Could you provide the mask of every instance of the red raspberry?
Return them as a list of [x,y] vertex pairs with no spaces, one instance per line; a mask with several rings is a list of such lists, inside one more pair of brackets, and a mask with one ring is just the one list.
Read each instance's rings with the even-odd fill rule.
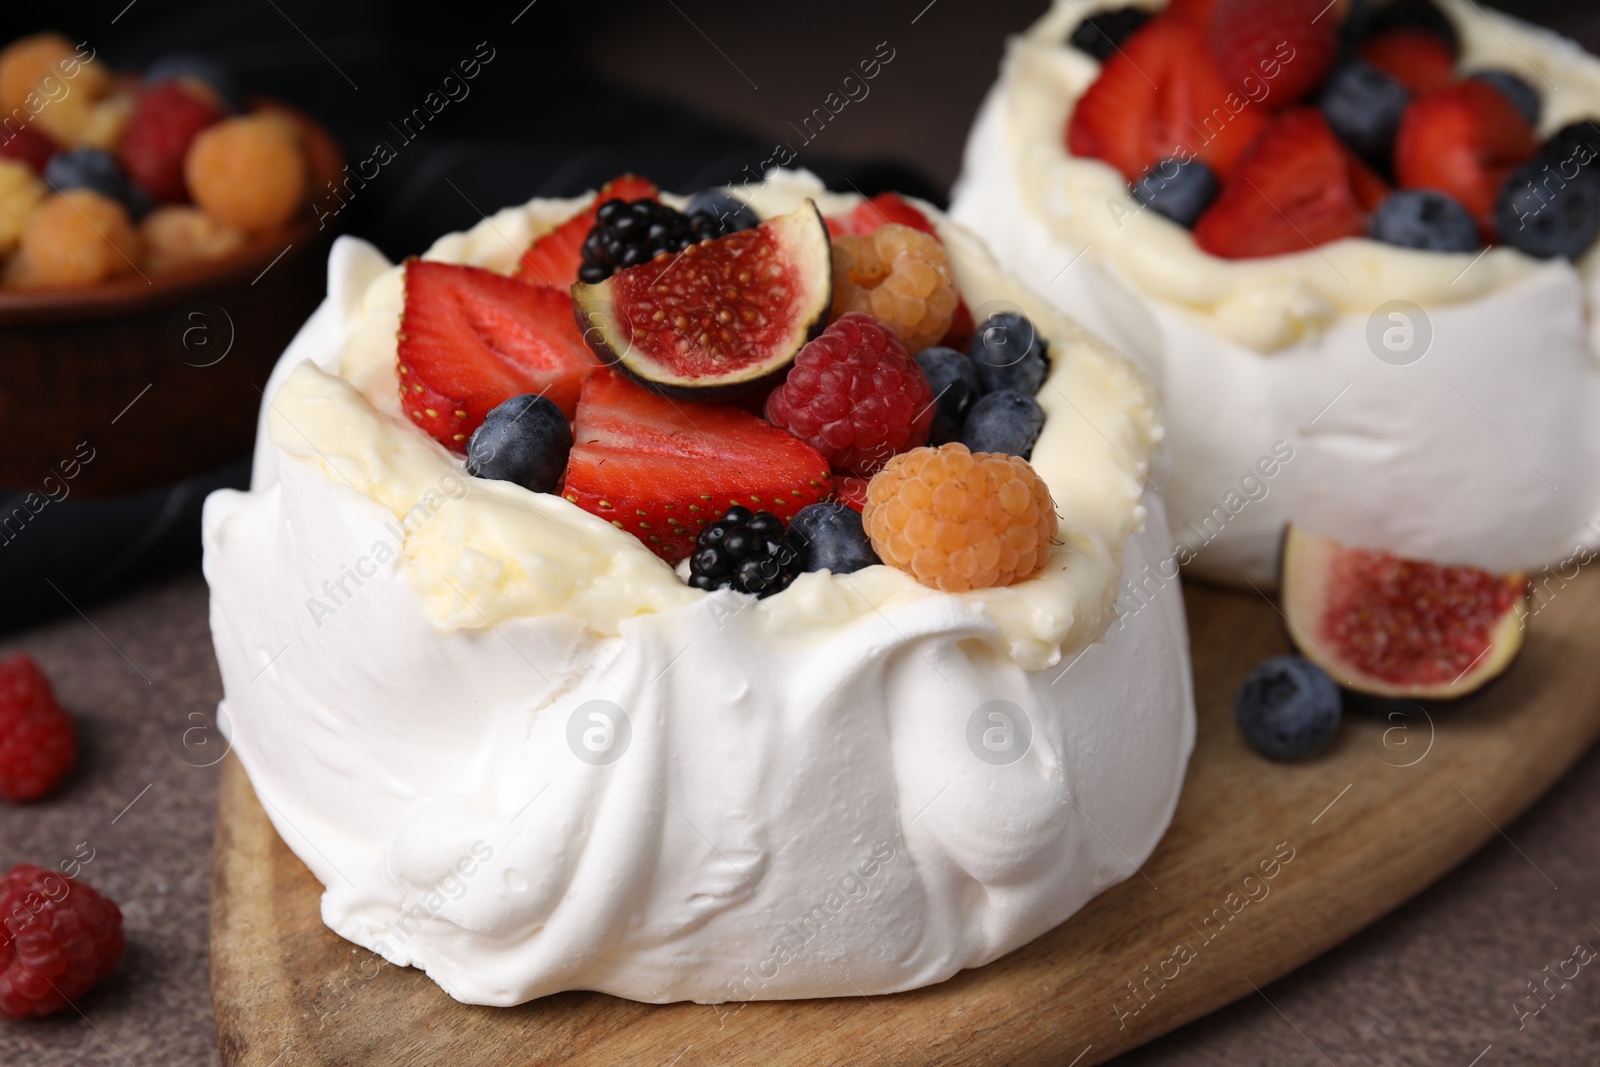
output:
[[73,722],[56,701],[49,682],[32,659],[23,653],[0,662],[0,798],[14,802],[38,799],[48,794],[75,765],[77,744]]
[[43,1016],[60,1010],[105,978],[114,968],[125,947],[120,908],[87,885],[64,875],[22,863],[0,878],[0,1017],[12,1019]]
[[898,336],[869,314],[854,312],[842,315],[817,338],[803,347],[783,384],[767,398],[766,419],[805,440],[825,456],[836,470],[867,476],[881,468],[893,455],[926,443],[935,413],[934,397],[920,366],[908,355]]
[[0,128],[0,158],[14,159],[28,164],[37,173],[42,174],[49,160],[57,150],[55,143],[47,136],[30,127],[22,127],[13,131]]
[[177,81],[167,81],[148,88],[141,93],[118,155],[129,176],[161,203],[186,200],[185,160],[189,147],[198,134],[224,117],[222,112],[215,104],[202,99]]

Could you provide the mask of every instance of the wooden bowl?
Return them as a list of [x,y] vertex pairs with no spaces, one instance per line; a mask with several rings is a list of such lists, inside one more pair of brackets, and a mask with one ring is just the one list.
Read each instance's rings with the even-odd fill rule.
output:
[[[244,247],[227,257],[155,275],[134,274],[89,289],[0,291],[0,492],[58,494],[65,479],[72,495],[107,497],[159,487],[219,467],[247,453],[253,441],[262,388],[276,360],[325,293],[325,261],[333,230],[321,228],[309,207],[279,229],[252,236]],[[255,99],[251,110],[274,109],[293,119],[304,132],[312,197],[341,177],[344,155],[330,133],[304,114],[270,100]]]

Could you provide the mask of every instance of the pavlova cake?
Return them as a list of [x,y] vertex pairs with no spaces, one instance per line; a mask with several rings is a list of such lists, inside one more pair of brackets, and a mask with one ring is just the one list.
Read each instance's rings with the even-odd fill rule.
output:
[[1162,367],[1174,469],[1167,495],[1180,560],[1197,574],[1269,588],[1277,579],[1285,523],[1351,548],[1502,573],[1570,560],[1600,537],[1600,382],[1595,311],[1600,224],[1600,65],[1568,41],[1467,1],[1175,0],[1170,4],[1059,0],[1040,22],[1014,41],[971,136],[952,217],[985,236],[1006,264],[1097,333]]
[[831,195],[807,174],[775,172],[762,185],[677,199],[632,176],[588,197],[509,208],[396,267],[356,239],[334,246],[328,297],[283,357],[267,385],[252,490],[213,494],[204,513],[205,566],[230,739],[277,831],[324,885],[323,918],[339,935],[430,976],[460,1001],[506,1006],[564,989],[592,989],[649,1002],[819,997],[908,990],[987,962],[1037,936],[1137,869],[1165,830],[1177,799],[1195,730],[1184,621],[1177,590],[1126,618],[1115,611],[1122,578],[1171,555],[1157,478],[1163,429],[1152,387],[1133,364],[998,269],[981,243],[922,204]]

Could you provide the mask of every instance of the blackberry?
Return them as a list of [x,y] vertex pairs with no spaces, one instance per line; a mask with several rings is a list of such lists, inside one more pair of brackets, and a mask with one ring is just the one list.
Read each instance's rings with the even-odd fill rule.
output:
[[593,284],[603,281],[620,270],[643,264],[663,253],[675,253],[699,241],[719,236],[717,217],[706,215],[688,216],[665,204],[652,200],[627,201],[612,199],[601,205],[596,214],[596,221],[581,249],[580,281]]
[[1123,43],[1151,19],[1151,13],[1141,8],[1130,6],[1091,15],[1080,22],[1069,37],[1069,45],[1102,62],[1109,60],[1120,48]]
[[728,509],[721,520],[700,532],[691,561],[690,586],[707,591],[729,588],[763,597],[779,592],[788,587],[797,573],[797,554],[785,539],[782,521],[775,515],[765,511],[752,514],[747,508],[733,506]]

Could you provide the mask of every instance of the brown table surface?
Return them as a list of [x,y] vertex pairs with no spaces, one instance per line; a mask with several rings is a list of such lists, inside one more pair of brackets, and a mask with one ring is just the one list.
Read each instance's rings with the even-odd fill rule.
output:
[[[85,840],[96,850],[82,877],[121,903],[128,933],[128,953],[115,975],[78,1003],[83,1014],[0,1026],[0,1064],[36,1067],[63,1065],[198,1065],[218,1063],[210,1006],[207,937],[211,837],[218,771],[211,763],[222,752],[210,718],[221,690],[208,636],[205,584],[197,571],[0,642],[0,654],[27,649],[53,677],[86,740],[80,768],[56,798],[30,806],[0,805],[0,869],[23,861],[49,866],[73,856]],[[1488,1049],[1477,1065],[1600,1063],[1600,961],[1581,970],[1564,988],[1551,978],[1546,1006],[1519,1031],[1517,999],[1584,941],[1600,947],[1600,750],[1595,750],[1524,818],[1436,886],[1338,949],[1264,991],[1117,1061],[1142,1065],[1443,1064],[1470,1067],[1455,1051]]]

